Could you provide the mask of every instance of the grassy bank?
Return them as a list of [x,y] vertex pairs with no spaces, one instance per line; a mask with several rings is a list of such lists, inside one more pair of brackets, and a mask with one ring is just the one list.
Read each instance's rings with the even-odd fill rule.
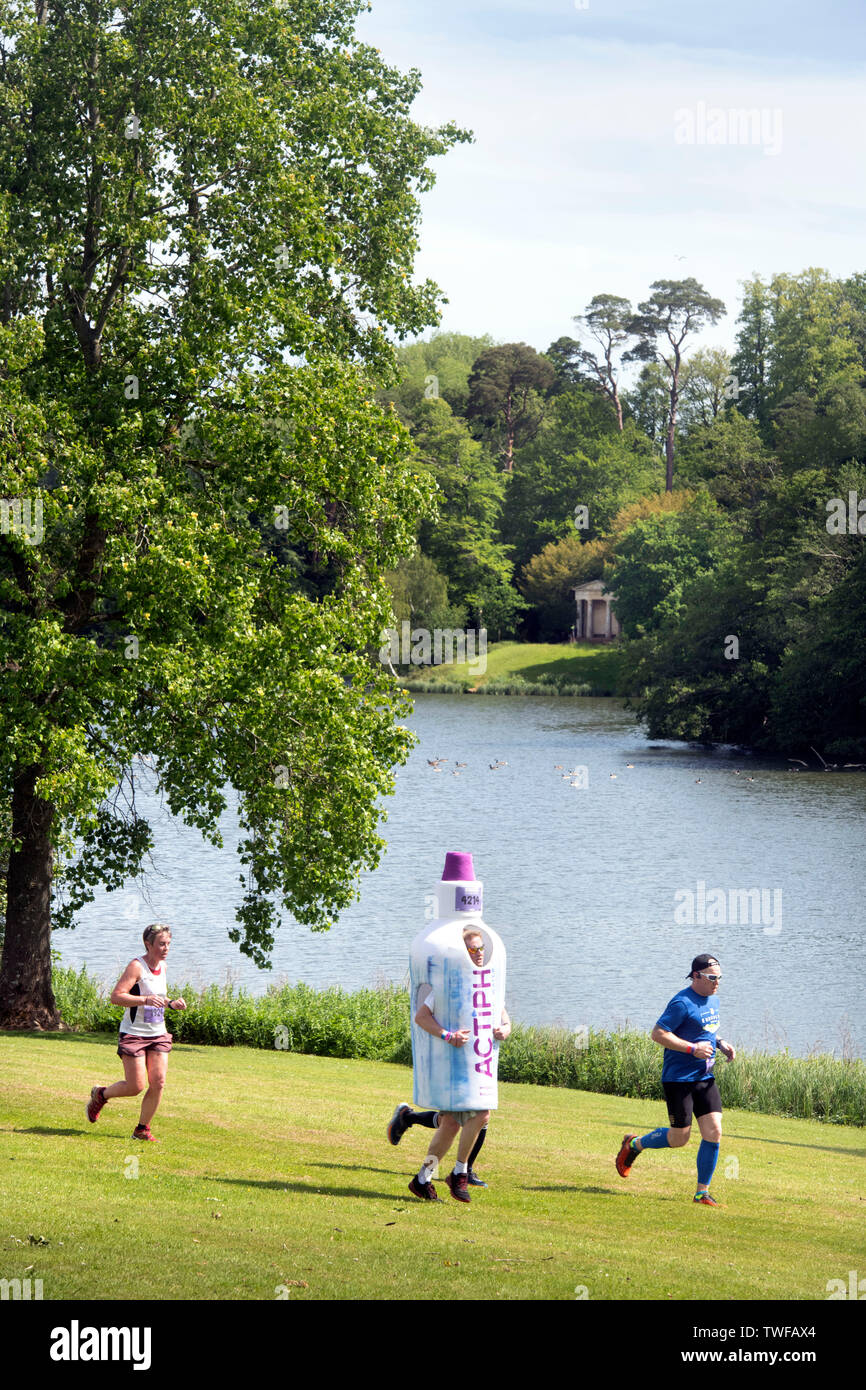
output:
[[[358,1058],[410,1065],[409,993],[394,986],[349,993],[336,989],[316,991],[304,985],[274,987],[260,998],[228,986],[197,991],[172,980],[169,993],[184,996],[189,1010],[170,1015],[170,1028],[178,1042],[224,1046],[242,1046],[338,1058]],[[503,1081],[659,1100],[662,1096],[660,1081],[661,1050],[642,1032],[575,1034],[563,1029],[528,1027],[517,1024],[501,1051],[499,1076]],[[720,1061],[716,1071],[724,1105],[767,1114],[866,1126],[866,1062],[838,1060],[827,1055],[799,1059],[785,1054],[739,1053],[734,1063]],[[116,1032],[122,1011],[111,1006],[87,972],[55,968],[55,992],[62,1015],[71,1027],[91,1032]]]
[[612,1161],[624,1131],[653,1129],[663,1118],[658,1102],[503,1084],[479,1167],[491,1186],[460,1207],[440,1182],[441,1204],[421,1204],[405,1190],[425,1151],[426,1131],[410,1130],[395,1150],[383,1133],[396,1101],[411,1099],[411,1073],[403,1066],[259,1050],[178,1044],[170,1058],[168,1084],[153,1127],[159,1143],[135,1145],[129,1137],[138,1111],[136,1101],[111,1101],[93,1126],[83,1116],[90,1086],[119,1075],[113,1039],[104,1034],[5,1035],[0,1050],[4,1113],[0,1125],[0,1233],[4,1278],[41,1279],[46,1300],[141,1298],[142,1271],[157,1268],[159,1299],[291,1299],[510,1300],[827,1299],[827,1282],[866,1268],[866,1242],[862,1219],[863,1132],[729,1111],[714,1184],[719,1210],[692,1206],[696,1146],[641,1155],[629,1180],[619,1179]]
[[479,676],[476,663],[453,663],[429,668],[411,675],[401,682],[409,690],[445,693],[461,693],[474,689],[476,693],[501,694],[612,696],[616,694],[621,656],[617,647],[589,643],[567,644],[535,644],[503,642],[488,646],[486,671]]

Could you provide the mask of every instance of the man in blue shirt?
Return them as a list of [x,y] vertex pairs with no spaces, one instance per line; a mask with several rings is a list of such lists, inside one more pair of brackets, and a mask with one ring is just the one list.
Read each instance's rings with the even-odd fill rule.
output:
[[637,1155],[645,1149],[685,1146],[690,1138],[692,1115],[697,1118],[702,1140],[697,1153],[697,1186],[694,1203],[711,1206],[720,1205],[709,1195],[709,1185],[717,1162],[722,1129],[721,1100],[713,1072],[714,1057],[717,1049],[731,1061],[736,1056],[734,1047],[718,1038],[719,1014],[716,998],[721,980],[721,967],[715,957],[703,953],[693,960],[689,976],[691,983],[672,998],[651,1033],[651,1038],[665,1049],[662,1076],[662,1083],[669,1111],[670,1128],[659,1128],[639,1138],[636,1134],[625,1134],[615,1162],[619,1175],[627,1179]]

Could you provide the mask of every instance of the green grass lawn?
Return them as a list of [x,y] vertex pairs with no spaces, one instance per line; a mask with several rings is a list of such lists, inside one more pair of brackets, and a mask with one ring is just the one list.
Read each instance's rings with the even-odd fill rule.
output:
[[616,646],[606,646],[595,643],[559,644],[536,644],[512,642],[501,642],[488,645],[486,673],[476,678],[468,663],[445,664],[413,673],[411,677],[446,683],[470,679],[480,687],[492,679],[518,677],[535,683],[545,676],[575,684],[588,683],[594,688],[616,692],[621,653]]
[[730,1111],[713,1188],[720,1210],[692,1207],[696,1140],[684,1151],[657,1151],[640,1157],[628,1182],[617,1176],[612,1160],[625,1130],[647,1131],[665,1120],[659,1103],[541,1087],[504,1085],[478,1167],[491,1184],[466,1207],[455,1203],[441,1181],[442,1204],[421,1204],[405,1186],[423,1158],[428,1131],[415,1128],[393,1149],[383,1133],[396,1101],[411,1100],[411,1071],[395,1065],[248,1049],[177,1045],[171,1057],[167,1090],[153,1125],[159,1144],[132,1142],[138,1100],[114,1100],[91,1127],[83,1114],[91,1085],[118,1079],[120,1068],[111,1036],[4,1034],[0,1046],[0,1085],[5,1101],[0,1133],[2,1278],[42,1278],[44,1299],[138,1298],[143,1270],[158,1270],[161,1299],[275,1299],[284,1289],[291,1299],[573,1299],[580,1288],[593,1300],[767,1299],[826,1300],[828,1280],[866,1271],[866,1134],[860,1129]]

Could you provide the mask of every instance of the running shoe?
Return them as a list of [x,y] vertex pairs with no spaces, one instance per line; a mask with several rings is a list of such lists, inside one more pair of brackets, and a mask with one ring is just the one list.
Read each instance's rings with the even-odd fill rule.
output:
[[693,1204],[706,1205],[713,1207],[718,1207],[721,1205],[707,1192],[699,1192],[694,1195]]
[[135,1128],[132,1135],[133,1139],[157,1142],[150,1129],[149,1125],[142,1125],[138,1124]]
[[448,1186],[452,1196],[457,1200],[468,1204],[472,1200],[467,1190],[468,1184],[468,1174],[464,1173],[459,1175],[452,1171],[445,1179],[446,1185]]
[[89,1122],[93,1123],[97,1120],[99,1113],[106,1103],[104,1095],[104,1087],[98,1086],[94,1086],[91,1091],[90,1099],[86,1107],[86,1115]]
[[471,1168],[468,1170],[467,1177],[468,1185],[483,1188],[488,1188],[488,1184],[477,1176]]
[[411,1114],[411,1107],[405,1103],[400,1103],[396,1107],[386,1129],[387,1137],[392,1145],[397,1146],[409,1126],[406,1119],[407,1115]]
[[636,1134],[626,1134],[623,1138],[621,1146],[615,1160],[616,1170],[621,1177],[626,1178],[630,1176],[630,1169],[638,1154],[631,1146],[631,1140],[637,1137]]
[[423,1200],[432,1201],[440,1201],[432,1181],[429,1181],[425,1184],[421,1184],[416,1174],[408,1185],[410,1193]]

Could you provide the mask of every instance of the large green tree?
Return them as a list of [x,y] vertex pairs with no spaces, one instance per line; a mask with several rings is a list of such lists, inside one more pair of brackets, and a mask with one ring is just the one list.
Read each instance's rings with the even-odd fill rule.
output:
[[601,394],[584,385],[556,395],[551,402],[545,422],[537,437],[517,452],[514,472],[508,483],[503,512],[502,538],[512,548],[516,568],[522,568],[551,541],[559,540],[576,528],[584,540],[599,537],[622,506],[653,489],[657,464],[648,441],[630,420],[620,434],[608,403]]
[[680,426],[686,433],[698,427],[711,426],[736,399],[737,387],[731,372],[731,360],[727,352],[720,348],[702,348],[695,351],[684,361],[680,399]]
[[509,583],[513,569],[507,549],[498,538],[497,529],[506,479],[481,443],[472,437],[464,420],[451,411],[445,399],[422,400],[412,415],[412,438],[419,467],[428,472],[435,487],[436,514],[422,519],[418,533],[421,550],[433,559],[448,581],[451,602],[462,604],[470,601],[470,595],[486,584]]
[[862,384],[866,364],[863,291],[857,275],[846,282],[835,280],[826,270],[811,268],[796,275],[778,273],[765,282],[759,276],[745,282],[736,351],[731,366],[737,384],[739,409],[757,421],[767,443],[776,443],[774,428],[781,413],[792,407],[799,414],[805,401],[824,402],[849,386]]
[[429,338],[399,347],[396,354],[401,380],[382,397],[395,402],[402,418],[411,424],[421,402],[439,399],[444,400],[456,415],[465,415],[469,397],[469,379],[474,363],[481,354],[495,345],[491,335],[475,337],[463,334],[437,332]]
[[628,343],[633,312],[630,301],[615,295],[603,294],[594,296],[582,315],[575,317],[575,322],[586,329],[597,345],[598,351],[594,352],[576,345],[576,357],[587,376],[598,383],[599,388],[610,402],[615,414],[619,431],[623,431],[623,409],[619,384],[621,365],[618,360]]
[[7,500],[0,537],[0,664],[5,678],[0,724],[0,793],[12,807],[5,936],[0,981],[0,1024],[53,1027],[58,1021],[50,981],[51,887],[58,862],[62,924],[100,883],[115,888],[139,868],[151,834],[133,807],[137,758],[153,755],[169,808],[216,843],[228,785],[238,793],[242,871],[234,941],[265,965],[282,910],[319,929],[350,900],[358,871],[379,858],[378,801],[408,746],[392,681],[373,658],[391,610],[383,572],[409,551],[430,491],[398,420],[373,400],[392,367],[389,332],[415,333],[436,320],[436,286],[411,284],[421,192],[433,182],[429,162],[463,133],[420,128],[409,117],[420,79],[393,71],[353,31],[361,0],[127,3],[74,0],[50,6],[0,1],[0,492]]
[[652,284],[650,298],[638,305],[638,310],[627,326],[627,331],[638,338],[637,346],[626,354],[624,360],[660,361],[666,370],[669,403],[665,443],[666,467],[666,491],[673,491],[675,445],[684,345],[688,337],[708,324],[715,324],[726,312],[723,302],[710,296],[693,277],[680,281],[661,280]]
[[537,434],[545,414],[545,396],[556,380],[554,368],[548,360],[525,343],[510,343],[488,349],[476,359],[469,380],[469,399],[466,412],[469,419],[475,421],[490,438],[500,444],[504,471],[509,474],[513,472],[514,450]]
[[609,590],[616,593],[616,612],[624,633],[633,636],[675,624],[684,609],[686,591],[698,576],[712,571],[720,561],[728,539],[729,527],[713,500],[704,491],[693,495],[684,494],[681,506],[641,518],[616,536],[613,560],[605,575]]
[[696,426],[689,433],[679,452],[679,472],[685,486],[702,484],[726,510],[748,510],[773,488],[773,481],[781,467],[779,461],[763,443],[757,423],[735,410],[729,410],[719,416],[711,426]]

